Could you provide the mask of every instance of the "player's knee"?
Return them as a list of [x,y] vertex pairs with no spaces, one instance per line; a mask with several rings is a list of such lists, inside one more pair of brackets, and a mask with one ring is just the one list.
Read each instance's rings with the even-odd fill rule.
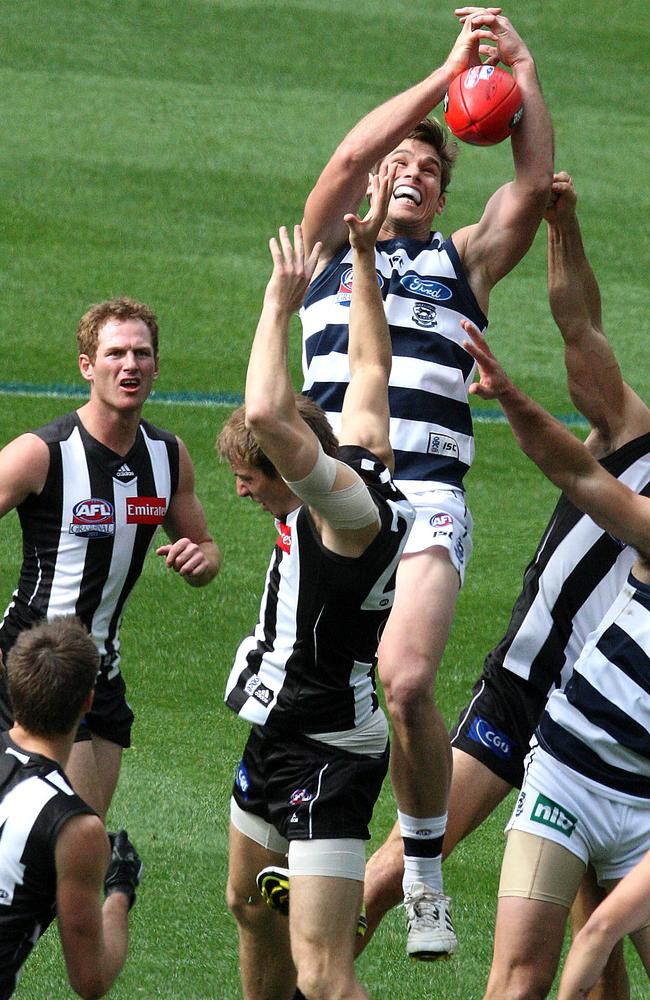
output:
[[239,927],[251,932],[260,929],[265,926],[273,915],[259,894],[251,895],[247,894],[229,880],[226,890],[226,900],[229,910]]
[[490,982],[484,1000],[545,1000],[552,985],[555,970],[536,966],[516,964],[506,971],[502,977],[490,977]]
[[302,960],[298,972],[298,986],[302,993],[311,1000],[339,1000],[350,995],[355,976],[352,964],[348,967],[341,962],[339,957],[314,950]]
[[389,670],[383,675],[380,667],[380,675],[385,696],[387,708],[393,721],[407,725],[433,701],[434,679],[434,672],[429,663],[423,660],[416,662],[402,658],[400,670]]

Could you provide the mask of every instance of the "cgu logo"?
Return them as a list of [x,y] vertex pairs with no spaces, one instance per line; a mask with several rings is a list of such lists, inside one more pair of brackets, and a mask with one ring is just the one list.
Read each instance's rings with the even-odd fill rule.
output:
[[92,524],[105,523],[111,520],[113,516],[113,507],[110,502],[97,498],[92,498],[80,502],[75,505],[73,509],[73,523],[82,524]]
[[481,744],[489,749],[497,756],[507,760],[511,759],[512,753],[512,744],[507,735],[497,729],[481,717],[477,716],[473,721],[468,734],[469,738]]

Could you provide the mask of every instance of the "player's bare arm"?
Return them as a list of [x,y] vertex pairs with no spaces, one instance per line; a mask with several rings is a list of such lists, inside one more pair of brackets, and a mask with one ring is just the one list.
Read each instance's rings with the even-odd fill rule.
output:
[[109,842],[103,825],[97,816],[77,816],[67,821],[58,837],[56,850],[57,888],[57,912],[59,931],[70,982],[76,993],[85,998],[101,997],[109,990],[124,964],[127,948],[127,919],[129,900],[125,894],[115,892],[101,905],[103,882],[110,856]]
[[[374,504],[360,478],[350,466],[325,455],[317,437],[299,413],[288,367],[288,329],[291,316],[299,307],[318,260],[321,244],[316,244],[306,261],[300,225],[295,226],[293,247],[286,227],[280,228],[279,239],[271,238],[270,247],[273,260],[273,271],[265,292],[263,306],[252,346],[247,373],[245,397],[247,427],[254,435],[259,445],[294,494],[308,505],[324,545],[339,554],[352,557],[360,555],[378,532],[379,527]],[[363,494],[372,510],[373,522],[360,527],[336,527],[331,524],[331,496],[357,490]]]
[[249,358],[245,390],[246,422],[264,452],[285,480],[300,480],[313,469],[318,451],[317,438],[301,417],[296,407],[295,394],[288,367],[288,333],[291,317],[299,307],[316,265],[320,246],[316,245],[308,259],[305,258],[300,227],[295,226],[293,247],[286,227],[281,227],[278,238],[271,238],[269,245],[273,261],[273,271],[266,288],[262,308]]
[[587,447],[599,458],[619,448],[630,440],[650,431],[650,411],[646,405],[623,379],[618,363],[603,328],[599,287],[586,255],[576,212],[577,197],[573,181],[566,171],[554,174],[551,199],[546,211],[548,250],[548,288],[551,310],[564,341],[569,390],[573,403],[588,420],[593,430],[587,441]]
[[564,965],[557,1000],[581,1000],[586,997],[600,975],[615,944],[625,935],[638,929],[650,920],[650,852],[630,871],[598,907],[574,940]]
[[644,566],[636,565],[643,580],[650,579],[650,500],[635,493],[605,470],[579,440],[514,384],[503,369],[478,330],[464,319],[462,325],[469,338],[463,345],[477,362],[481,381],[472,384],[469,391],[482,398],[498,400],[522,449],[574,504],[591,516],[600,526],[638,551]]
[[379,173],[370,178],[370,208],[364,219],[349,213],[345,218],[353,251],[354,282],[350,308],[348,356],[351,376],[344,399],[339,437],[340,444],[355,444],[366,448],[378,457],[392,471],[394,463],[393,454],[389,439],[389,423],[388,384],[392,363],[391,341],[376,273],[375,243],[386,214],[393,187],[396,168],[395,164],[384,163]]
[[548,201],[553,173],[553,134],[551,120],[542,94],[532,54],[506,17],[488,12],[481,16],[483,21],[492,31],[497,46],[480,45],[480,53],[490,65],[500,61],[510,67],[521,92],[524,114],[511,137],[515,175],[513,180],[497,190],[487,203],[480,222],[453,233],[453,239],[461,257],[472,288],[483,311],[487,311],[489,293],[496,283],[514,268],[531,246]]
[[455,13],[463,21],[461,31],[443,64],[420,82],[371,111],[348,133],[325,167],[307,200],[302,227],[308,253],[318,239],[323,245],[318,269],[323,267],[349,236],[343,217],[349,213],[356,213],[367,189],[368,173],[376,163],[393,150],[408,133],[441,102],[451,81],[468,67],[479,63],[479,43],[496,39],[490,28],[483,25],[483,13],[493,17],[501,8],[459,8]]
[[157,547],[156,554],[164,558],[167,566],[175,571],[192,586],[200,587],[208,584],[218,573],[221,562],[221,554],[209,531],[203,508],[195,492],[195,477],[192,461],[183,442],[177,438],[179,446],[179,481],[177,490],[169,506],[164,524],[170,543]]
[[8,443],[0,452],[0,518],[16,507],[31,494],[40,494],[45,484],[50,464],[49,450],[45,442],[34,434],[26,433]]

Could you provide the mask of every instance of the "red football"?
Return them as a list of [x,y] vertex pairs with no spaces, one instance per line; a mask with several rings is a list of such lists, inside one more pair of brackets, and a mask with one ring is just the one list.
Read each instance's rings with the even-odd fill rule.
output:
[[474,145],[485,146],[499,143],[509,136],[523,115],[523,108],[520,91],[514,78],[502,68],[486,65],[472,67],[453,79],[444,99],[444,115],[446,123],[455,136],[463,141]]

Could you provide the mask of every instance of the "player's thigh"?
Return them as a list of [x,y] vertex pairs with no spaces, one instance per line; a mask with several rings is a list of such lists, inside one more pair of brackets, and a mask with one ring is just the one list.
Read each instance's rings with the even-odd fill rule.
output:
[[484,822],[484,821],[512,790],[512,786],[497,775],[481,762],[463,751],[452,746],[453,765],[451,786],[448,809],[448,820],[443,847],[443,857],[447,857],[460,841]]
[[387,685],[406,664],[409,668],[404,671],[409,677],[423,681],[432,679],[443,653],[453,618],[459,590],[459,578],[446,550],[440,547],[434,547],[423,551],[403,556],[397,571],[395,601],[381,639],[379,651],[379,671],[383,683]]
[[111,801],[119,778],[121,766],[123,747],[94,733],[91,741],[97,769],[104,794],[107,808]]
[[560,958],[568,910],[553,903],[517,896],[501,896],[498,902],[494,941],[494,952],[486,996],[490,1000],[503,1000],[510,997],[532,997],[545,996],[552,983]]
[[363,882],[355,879],[327,876],[291,875],[290,933],[292,953],[296,965],[300,970],[304,962],[325,962],[329,965],[339,963],[346,966],[352,965],[359,912],[362,904]]
[[253,838],[256,836],[255,831],[244,832],[231,820],[229,830],[229,861],[227,898],[231,908],[249,900],[255,903],[262,902],[256,880],[258,874],[262,869],[271,865],[287,867],[286,851],[281,849],[275,850]]

